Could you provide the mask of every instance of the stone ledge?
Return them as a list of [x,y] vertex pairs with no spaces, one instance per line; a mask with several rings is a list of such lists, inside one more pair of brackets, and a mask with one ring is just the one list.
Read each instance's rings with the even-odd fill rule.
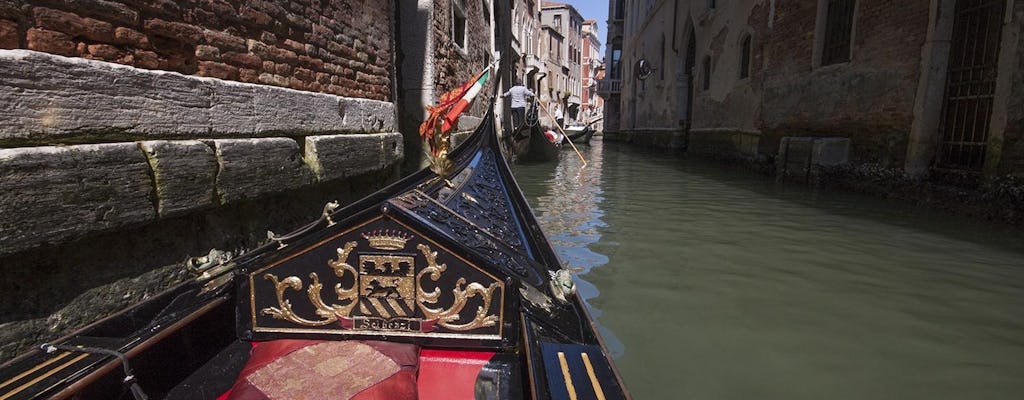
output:
[[219,168],[216,178],[216,196],[221,204],[259,197],[263,195],[297,188],[311,184],[313,180],[313,173],[303,161],[297,141],[287,138],[253,138],[249,139],[220,139],[207,141],[214,150]]
[[147,141],[139,144],[149,162],[153,177],[157,201],[157,212],[161,218],[170,217],[213,206],[215,181],[218,166],[214,151],[201,141]]
[[[403,150],[402,136],[399,132],[385,134],[357,134],[318,136],[309,136],[305,138],[305,159],[315,175],[318,181],[323,182],[381,170],[396,163],[402,158]],[[366,157],[365,154],[377,154],[377,157]]]
[[27,50],[0,50],[0,142],[51,144],[58,141],[86,140],[183,139],[241,136],[249,137],[258,134],[345,132],[359,133],[390,132],[397,130],[394,103],[346,97],[185,75],[173,72],[140,69],[113,63],[59,56]]
[[113,143],[55,147],[34,147],[10,149],[0,149],[0,253],[11,253],[31,248],[46,243],[59,243],[77,238],[86,232],[95,232],[155,220],[156,214],[152,198],[153,186],[148,163],[136,143]]

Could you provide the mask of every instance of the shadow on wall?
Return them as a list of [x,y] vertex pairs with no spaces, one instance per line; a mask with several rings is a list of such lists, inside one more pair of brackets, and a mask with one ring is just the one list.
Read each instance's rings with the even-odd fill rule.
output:
[[417,1],[401,1],[396,11],[395,35],[400,43],[396,51],[397,79],[399,86],[397,103],[399,119],[399,128],[404,138],[405,157],[402,167],[402,176],[407,175],[422,168],[426,158],[423,151],[423,145],[419,135],[419,125],[423,121],[428,99],[432,98],[434,93],[434,84],[430,79],[433,75],[433,62],[428,57],[431,43],[430,28],[432,5],[420,8]]

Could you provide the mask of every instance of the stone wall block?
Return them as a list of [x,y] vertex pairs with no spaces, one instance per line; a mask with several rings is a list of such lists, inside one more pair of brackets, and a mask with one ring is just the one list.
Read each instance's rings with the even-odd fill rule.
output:
[[393,103],[371,100],[351,98],[343,98],[340,103],[340,114],[342,115],[343,121],[347,126],[352,126],[348,130],[355,132],[372,132],[393,131],[397,130],[394,107]]
[[340,98],[336,96],[308,93],[270,87],[256,86],[253,92],[252,107],[256,129],[260,131],[270,131],[293,130],[304,132],[339,130],[343,129],[347,131],[357,130],[359,127],[349,127],[344,125],[345,121],[337,112]]
[[[333,95],[189,76],[173,73],[145,70],[117,64],[57,56],[24,50],[0,50],[0,115],[4,115],[4,123],[0,125],[0,141],[18,139],[52,142],[87,134],[92,141],[97,136],[113,137],[122,140],[145,140],[150,134],[170,139],[193,139],[210,137],[211,131],[222,137],[250,136],[255,133],[284,132],[289,136],[310,132],[380,133],[396,131],[394,103],[374,100],[345,98]],[[221,73],[231,76],[239,75],[239,71],[229,66],[204,61],[201,65],[205,73]],[[260,74],[258,80],[273,79],[274,75]],[[249,79],[256,79],[255,71],[249,70]]]
[[324,182],[379,171],[400,161],[403,155],[402,138],[401,133],[386,133],[382,134],[353,134],[310,136],[305,137],[305,152],[304,157],[319,182]]
[[78,238],[90,233],[151,221],[156,217],[152,199],[152,183],[146,158],[135,143],[113,143],[59,147],[53,146],[0,149],[0,255],[28,249],[48,243],[59,243]]
[[199,141],[146,141],[139,144],[147,158],[152,171],[157,202],[157,214],[162,218],[179,215],[209,207],[214,205],[214,189],[218,165],[214,150],[204,143]]
[[303,161],[298,144],[290,138],[261,138],[259,139],[222,139],[210,141],[215,149],[219,170],[216,180],[216,194],[220,203],[224,204],[306,186],[313,182],[313,173]]

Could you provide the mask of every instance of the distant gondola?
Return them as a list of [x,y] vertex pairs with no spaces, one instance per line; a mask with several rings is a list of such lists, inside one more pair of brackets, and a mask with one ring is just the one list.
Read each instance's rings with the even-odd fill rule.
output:
[[595,132],[591,126],[602,119],[601,118],[598,118],[583,125],[574,125],[566,127],[565,130],[566,135],[561,143],[566,144],[570,141],[577,143],[589,145],[592,138]]
[[538,226],[499,149],[492,111],[468,139],[450,155],[450,173],[444,177],[427,168],[343,208],[326,207],[320,219],[232,260],[201,266],[198,277],[0,366],[0,399],[62,398],[101,399],[131,398],[206,399],[292,398],[487,399],[620,399],[629,397],[571,279]]

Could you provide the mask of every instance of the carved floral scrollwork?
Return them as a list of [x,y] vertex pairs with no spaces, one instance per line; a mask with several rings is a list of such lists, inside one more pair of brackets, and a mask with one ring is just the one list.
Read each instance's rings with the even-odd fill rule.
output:
[[[465,278],[459,278],[455,286],[452,290],[455,299],[451,307],[447,309],[439,308],[430,308],[426,304],[436,304],[440,296],[440,287],[429,293],[421,290],[418,299],[419,308],[423,311],[427,320],[436,320],[438,325],[456,331],[464,331],[484,327],[494,326],[498,321],[498,316],[488,314],[495,289],[499,287],[497,281],[486,287],[476,282],[471,283],[464,289],[466,282]],[[422,278],[429,273],[430,280],[437,281],[446,268],[446,264],[438,264],[436,260],[437,253],[432,251],[428,246],[421,244],[417,247],[425,257],[428,265],[417,276],[417,282],[422,282]],[[453,323],[459,319],[461,312],[465,307],[469,299],[478,295],[482,298],[483,303],[477,310],[473,320],[462,324]]]
[[[465,278],[459,278],[452,289],[454,299],[450,307],[432,308],[439,303],[442,292],[439,286],[428,292],[422,291],[422,283],[426,278],[437,283],[447,268],[446,264],[437,262],[437,253],[425,244],[420,244],[416,247],[425,257],[427,264],[414,278],[420,289],[415,300],[424,317],[423,320],[434,322],[438,326],[455,331],[467,331],[479,328],[495,326],[499,321],[499,317],[489,313],[495,291],[502,286],[498,281],[486,286],[478,282],[467,283]],[[344,278],[348,275],[352,276],[352,287],[343,287],[341,283],[335,284],[334,289],[341,304],[326,304],[321,295],[323,285],[315,272],[309,274],[311,281],[306,291],[309,301],[315,309],[318,320],[306,319],[295,313],[290,302],[285,296],[287,290],[301,291],[305,285],[298,276],[289,276],[280,281],[276,275],[269,273],[262,276],[274,285],[278,307],[265,307],[261,312],[274,318],[309,327],[321,327],[351,316],[353,310],[359,302],[359,271],[347,262],[351,253],[357,246],[357,242],[348,242],[341,248],[337,249],[338,259],[327,262],[338,278]],[[469,322],[460,323],[461,314],[471,299],[479,296],[482,302]]]
[[[321,295],[322,287],[316,272],[309,275],[312,282],[307,290],[308,299],[316,309],[316,314],[323,319],[317,321],[309,320],[298,316],[293,310],[289,300],[284,298],[284,292],[288,289],[299,291],[304,286],[301,279],[295,276],[291,276],[279,281],[277,275],[266,273],[263,278],[270,280],[275,287],[276,294],[279,307],[267,307],[262,310],[263,314],[305,326],[323,326],[337,321],[339,317],[348,316],[357,303],[358,292],[357,285],[353,282],[352,288],[343,288],[340,283],[335,285],[335,292],[338,296],[339,301],[349,301],[343,305],[329,305],[324,302]],[[354,282],[357,273],[356,269],[347,263],[348,257],[352,250],[357,246],[357,242],[348,242],[341,248],[337,249],[338,259],[329,261],[329,266],[334,270],[336,277],[343,278],[346,273],[351,274]]]

